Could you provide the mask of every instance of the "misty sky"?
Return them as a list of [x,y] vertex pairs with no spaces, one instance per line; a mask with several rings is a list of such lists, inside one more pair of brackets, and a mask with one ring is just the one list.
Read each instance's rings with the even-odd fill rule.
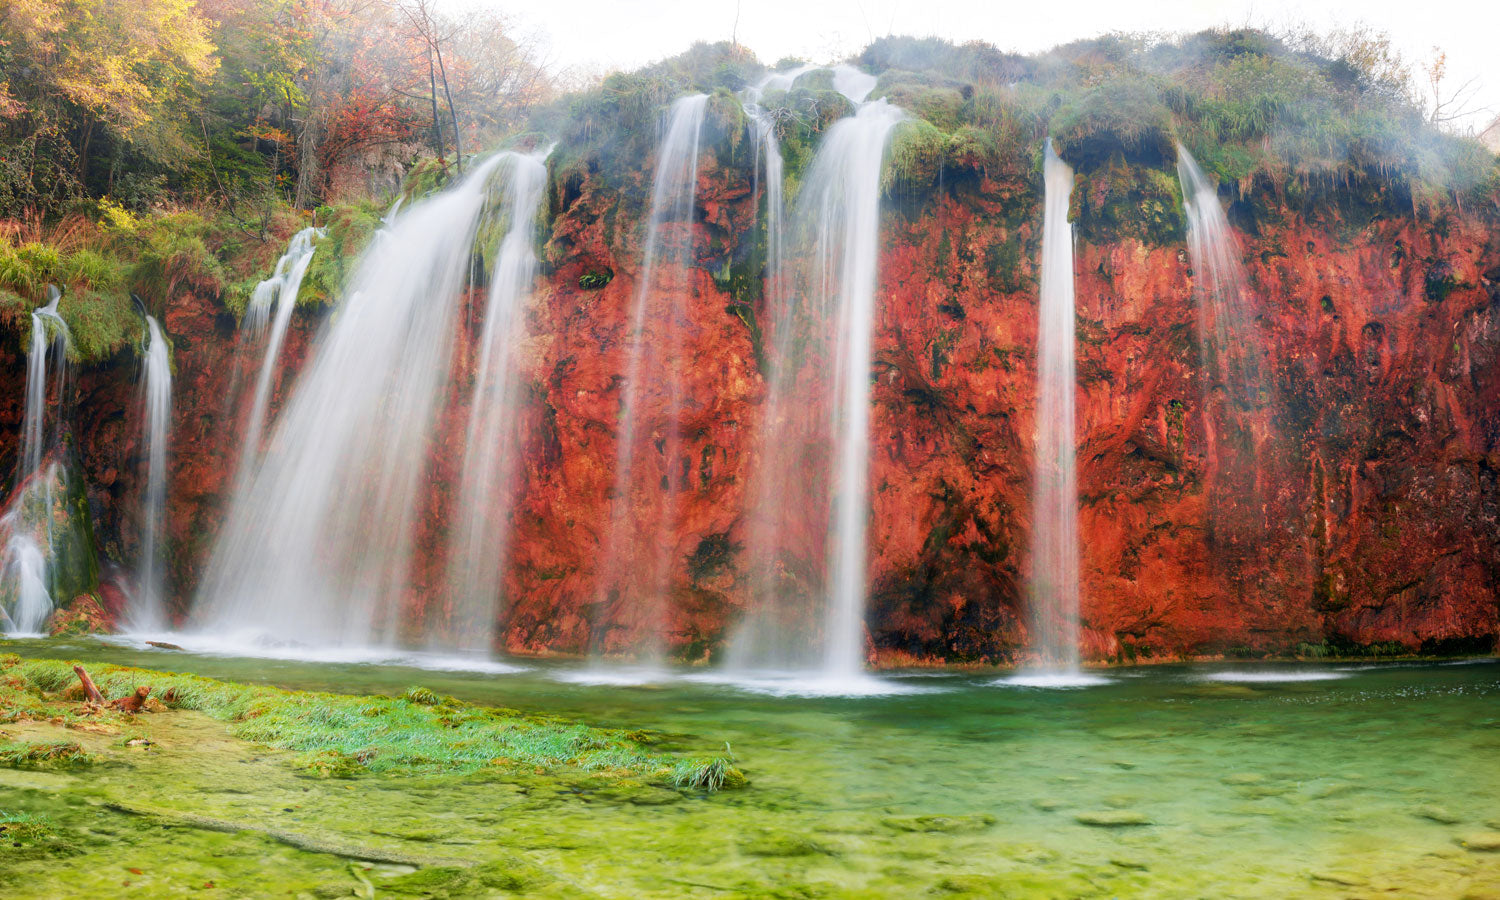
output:
[[883,34],[937,35],[958,41],[982,39],[1008,51],[1031,52],[1113,31],[1195,31],[1225,24],[1275,26],[1303,23],[1320,30],[1362,22],[1389,33],[1409,60],[1428,61],[1436,44],[1447,51],[1454,83],[1478,76],[1483,84],[1475,106],[1490,106],[1485,123],[1500,112],[1500,7],[1495,0],[1153,0],[1080,0],[1017,3],[1000,0],[614,0],[440,0],[454,8],[478,4],[497,6],[518,22],[543,34],[553,64],[603,72],[616,68],[633,68],[683,51],[694,39],[727,40],[737,27],[738,39],[768,64],[789,55],[822,62],[846,56]]

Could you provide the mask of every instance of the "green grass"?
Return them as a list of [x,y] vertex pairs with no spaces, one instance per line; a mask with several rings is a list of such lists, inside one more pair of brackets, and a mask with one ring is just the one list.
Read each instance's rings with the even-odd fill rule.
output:
[[[653,752],[627,732],[595,728],[563,719],[467,704],[416,686],[399,697],[362,697],[241,685],[199,677],[104,665],[89,672],[106,698],[126,696],[145,683],[168,707],[195,710],[228,723],[231,734],[242,739],[297,753],[296,766],[322,777],[346,777],[363,774],[470,773],[492,767],[539,773],[562,770],[627,774],[661,784],[713,790],[745,783],[729,759],[683,760]],[[77,682],[70,662],[51,660],[21,661],[13,657],[0,662],[0,669],[16,685],[33,694],[30,705]]]
[[56,742],[24,742],[0,741],[0,767],[19,768],[64,768],[85,767],[93,764],[94,758],[77,743],[68,741]]

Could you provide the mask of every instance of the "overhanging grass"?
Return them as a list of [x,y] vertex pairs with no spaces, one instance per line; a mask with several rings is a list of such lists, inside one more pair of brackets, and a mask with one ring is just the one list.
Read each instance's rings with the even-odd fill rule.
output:
[[[591,727],[559,718],[525,714],[515,710],[475,706],[416,687],[401,697],[363,697],[242,685],[200,677],[114,666],[95,666],[89,672],[107,700],[128,695],[144,683],[169,707],[194,710],[228,723],[235,737],[302,754],[297,764],[320,775],[441,773],[466,774],[488,767],[552,771],[569,770],[630,775],[658,783],[711,790],[745,783],[727,759],[683,760],[650,751],[626,732]],[[19,659],[12,657],[0,663],[11,689],[52,694],[69,688],[78,681],[69,661]],[[710,777],[685,778],[700,771]]]

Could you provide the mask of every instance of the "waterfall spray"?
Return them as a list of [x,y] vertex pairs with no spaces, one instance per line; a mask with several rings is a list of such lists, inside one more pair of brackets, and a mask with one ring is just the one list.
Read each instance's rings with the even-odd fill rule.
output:
[[503,153],[506,231],[498,252],[488,296],[465,446],[460,494],[462,501],[449,563],[455,637],[463,649],[487,649],[491,643],[508,547],[511,494],[520,449],[514,424],[518,405],[515,348],[523,330],[522,308],[530,295],[538,264],[534,248],[538,211],[545,184],[547,150],[536,154]]
[[1197,279],[1196,297],[1201,358],[1238,403],[1255,404],[1261,391],[1257,355],[1263,344],[1246,289],[1239,249],[1214,185],[1210,183],[1187,149],[1178,143],[1178,170],[1188,224],[1189,251]]
[[[246,312],[244,327],[252,336],[258,337],[265,332],[269,320],[271,326],[256,384],[250,413],[245,427],[237,474],[237,487],[242,490],[252,476],[260,454],[260,446],[274,378],[280,358],[280,353],[296,302],[301,283],[314,255],[316,238],[323,236],[320,230],[310,227],[297,232],[277,264],[272,277],[257,284]],[[269,319],[274,306],[274,320]]]
[[1078,506],[1075,461],[1075,316],[1072,229],[1067,217],[1074,172],[1054,152],[1049,140],[1044,161],[1045,196],[1037,361],[1038,376],[1033,484],[1033,540],[1031,588],[1032,644],[1043,668],[1074,674],[1078,670],[1079,556],[1077,525]]
[[[679,417],[682,402],[681,333],[675,324],[688,284],[693,252],[693,222],[701,132],[707,108],[708,95],[696,94],[675,101],[658,151],[651,209],[640,276],[626,337],[628,358],[621,396],[613,506],[599,571],[599,598],[612,613],[602,625],[633,626],[649,636],[641,654],[651,658],[659,653],[658,642],[668,584],[678,482],[668,471],[680,452]],[[664,412],[650,421],[643,421],[643,402],[656,391],[665,395]],[[595,650],[601,649],[600,634],[591,640]]]
[[[865,650],[864,617],[866,594],[871,344],[878,271],[880,178],[886,144],[903,113],[883,100],[864,102],[875,79],[848,66],[835,68],[835,86],[860,105],[855,114],[831,128],[804,178],[790,224],[797,260],[796,286],[783,297],[771,296],[773,354],[760,448],[751,556],[756,573],[756,610],[742,626],[731,651],[731,667],[745,669],[795,668],[814,671],[829,682],[850,682],[862,675]],[[811,510],[823,518],[810,545],[824,550],[822,601],[809,622],[797,598],[782,591],[774,574],[782,547],[776,533]],[[801,309],[791,303],[791,292],[802,299]]]
[[453,325],[491,175],[502,161],[498,155],[475,167],[454,187],[404,209],[389,226],[389,239],[372,244],[356,265],[346,298],[324,332],[273,429],[261,463],[234,496],[206,572],[194,616],[196,622],[223,635],[349,645],[389,644],[394,639],[400,603],[407,590],[413,521],[432,430],[447,382]]
[[142,515],[141,550],[137,590],[130,612],[131,625],[138,630],[156,630],[166,626],[165,589],[161,560],[166,498],[166,458],[170,437],[172,390],[169,346],[155,317],[146,316],[149,338],[143,371],[145,441],[147,450],[146,483]]
[[60,405],[63,401],[70,334],[57,309],[62,293],[54,286],[48,285],[49,304],[32,312],[32,332],[29,347],[18,476],[11,506],[0,520],[0,533],[5,535],[5,553],[0,572],[0,626],[9,634],[39,634],[54,605],[51,593],[54,507],[54,485],[67,482],[62,468],[54,462],[42,468],[48,445],[46,430],[49,358],[55,361],[55,394]]

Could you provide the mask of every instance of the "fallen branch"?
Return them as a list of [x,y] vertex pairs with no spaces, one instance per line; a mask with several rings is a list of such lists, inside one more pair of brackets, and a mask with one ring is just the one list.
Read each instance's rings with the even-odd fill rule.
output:
[[151,691],[150,686],[139,686],[133,694],[110,702],[107,706],[129,713],[136,713],[140,711]]
[[106,808],[119,812],[157,820],[161,823],[224,833],[252,832],[261,834],[304,851],[334,855],[362,861],[422,867],[441,866],[470,867],[475,863],[471,860],[427,856],[374,848],[323,837],[314,837],[254,823],[226,820],[190,813],[138,806],[112,801],[104,803]]
[[90,677],[81,665],[74,665],[74,671],[78,676],[83,687],[86,696],[89,702],[99,705],[103,705],[105,701],[102,695],[99,691]]

